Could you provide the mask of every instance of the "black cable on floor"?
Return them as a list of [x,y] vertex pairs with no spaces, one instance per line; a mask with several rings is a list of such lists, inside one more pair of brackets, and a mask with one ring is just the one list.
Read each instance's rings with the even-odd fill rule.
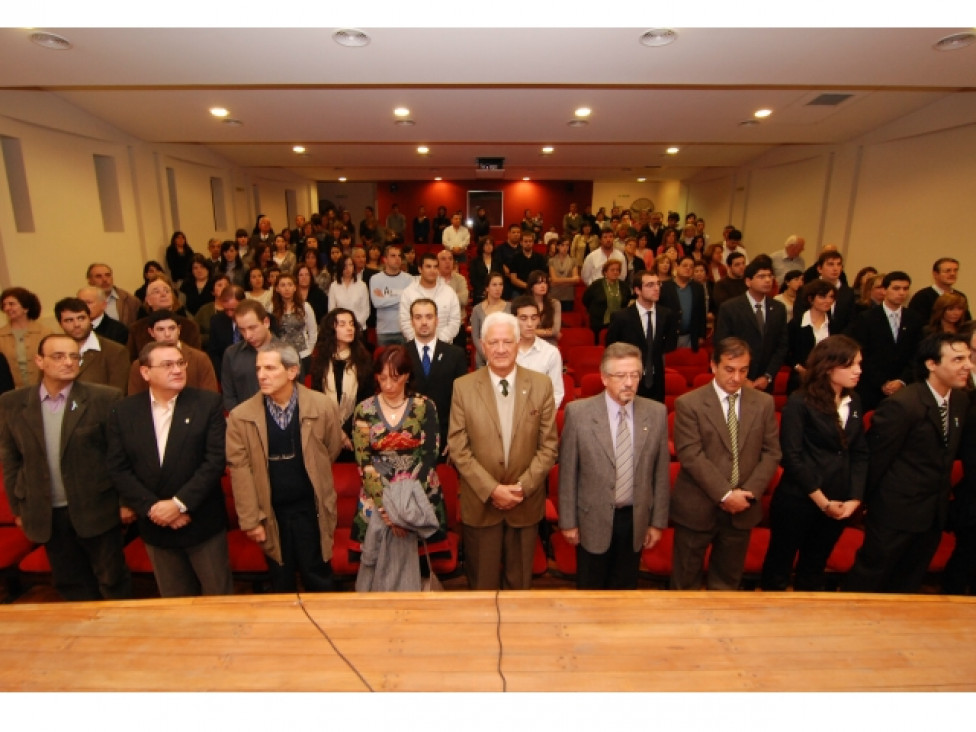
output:
[[500,590],[496,590],[495,597],[496,615],[497,619],[496,630],[496,635],[498,643],[498,653],[497,670],[502,682],[502,691],[507,693],[507,680],[502,670],[503,646],[501,635],[501,613],[499,600],[500,594]]
[[328,642],[334,651],[351,670],[356,674],[368,691],[374,692],[375,690],[369,683],[356,667],[337,647],[328,634],[315,620],[309,613],[302,600],[300,593],[296,593],[297,600],[299,605],[308,619]]

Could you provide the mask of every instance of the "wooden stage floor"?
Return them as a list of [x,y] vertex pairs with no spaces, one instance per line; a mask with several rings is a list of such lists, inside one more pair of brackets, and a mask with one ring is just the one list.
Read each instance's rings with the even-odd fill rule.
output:
[[432,594],[366,595],[275,595],[116,602],[27,604],[0,606],[0,691],[344,691],[503,691],[528,691],[976,691],[976,598],[789,593],[779,594],[639,591],[620,593],[539,590],[522,593],[453,592]]

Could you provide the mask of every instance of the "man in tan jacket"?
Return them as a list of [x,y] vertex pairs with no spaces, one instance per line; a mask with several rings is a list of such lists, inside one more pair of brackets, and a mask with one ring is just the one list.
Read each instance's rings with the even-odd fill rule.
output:
[[557,457],[557,436],[552,382],[547,376],[515,365],[519,338],[518,320],[508,313],[493,313],[485,319],[482,333],[487,366],[455,381],[448,439],[451,457],[459,471],[462,527],[466,572],[471,589],[530,589],[532,577],[532,565],[539,524],[544,515],[547,476]]
[[335,405],[323,395],[296,383],[300,368],[299,354],[292,347],[275,341],[257,353],[256,366],[260,392],[237,406],[228,416],[226,450],[240,527],[261,547],[267,556],[273,592],[293,592],[297,590],[296,573],[300,573],[305,591],[330,591],[334,588],[330,562],[337,516],[337,501],[332,478],[332,463],[342,446],[341,422]]

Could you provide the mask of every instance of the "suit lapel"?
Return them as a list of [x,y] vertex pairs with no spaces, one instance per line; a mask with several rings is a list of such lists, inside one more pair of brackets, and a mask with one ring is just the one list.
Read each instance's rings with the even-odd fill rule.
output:
[[528,403],[531,386],[525,369],[517,366],[516,377],[516,390],[513,414],[512,432],[515,433],[517,426],[521,424]]
[[640,342],[640,349],[644,355],[647,351],[647,336],[644,330],[644,324],[635,303],[628,307],[628,314],[635,328],[635,334]]
[[598,397],[593,409],[592,418],[592,427],[594,436],[597,443],[605,453],[611,466],[615,464],[615,456],[610,431],[610,427],[605,398],[602,393]]
[[485,413],[491,420],[500,439],[502,434],[501,426],[491,380],[489,374],[488,368],[486,366],[482,371],[482,376],[479,378],[477,386],[480,397],[484,404]]
[[[150,392],[148,390],[139,395],[139,400],[135,403],[134,418],[130,424],[121,424],[122,429],[132,429],[133,439],[139,442],[137,454],[144,455],[151,469],[158,474],[161,466],[158,454],[158,445],[156,438],[155,425],[152,412]],[[139,424],[149,424],[149,429],[140,429],[135,426]],[[168,452],[169,442],[166,447]]]
[[181,393],[177,398],[164,453],[161,469],[174,460],[179,460],[188,433],[191,427],[193,409],[189,398],[185,393]]
[[649,438],[652,427],[650,420],[650,415],[645,409],[641,408],[640,401],[635,399],[634,406],[634,433],[633,437],[634,445],[635,466],[638,459],[643,454]]
[[39,386],[36,386],[27,392],[22,417],[26,425],[34,435],[39,446],[44,450],[46,443],[44,433],[42,409],[44,408],[40,401]]
[[[731,454],[732,446],[728,430],[728,425],[718,396],[713,385],[709,383],[705,388],[709,389],[704,396],[704,415],[712,424],[715,431],[719,436],[726,448]],[[741,426],[739,433],[742,434]],[[740,410],[741,415],[744,410]],[[740,388],[740,394],[743,392]]]
[[69,439],[85,413],[87,409],[87,391],[76,382],[69,393],[65,404],[61,432],[61,439],[59,460],[63,456]]

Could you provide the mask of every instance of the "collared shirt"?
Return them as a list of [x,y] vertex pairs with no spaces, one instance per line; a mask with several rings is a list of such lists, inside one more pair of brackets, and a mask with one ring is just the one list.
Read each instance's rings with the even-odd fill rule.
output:
[[[900,327],[903,315],[900,307],[894,310],[890,309],[886,302],[882,302],[881,307],[882,307],[889,325],[889,329],[892,331],[892,335],[896,338],[896,330]],[[893,318],[897,317],[896,324],[898,325],[893,324]]]
[[610,428],[611,443],[615,454],[616,448],[617,432],[620,418],[619,413],[623,411],[628,424],[629,433],[633,443],[634,435],[634,405],[633,401],[629,402],[625,405],[621,405],[610,397],[609,393],[604,391],[605,400]]
[[843,396],[837,410],[841,424],[846,427],[850,414],[850,405],[852,401],[852,396]]
[[926,380],[926,384],[930,390],[934,398],[936,403],[940,408],[944,405],[948,410],[949,402],[949,398],[951,394],[951,388],[944,397],[937,392],[933,387],[930,381]]
[[287,429],[295,413],[298,403],[298,388],[293,388],[291,396],[287,404],[283,408],[277,405],[271,396],[265,395],[265,403],[269,413],[278,426],[283,430]]
[[555,406],[558,409],[562,402],[565,390],[562,375],[563,368],[561,355],[558,349],[537,336],[532,345],[526,350],[519,349],[516,361],[518,365],[548,376],[553,386]]
[[436,334],[429,342],[425,343],[416,338],[414,340],[420,361],[423,362],[423,351],[426,346],[428,349],[428,357],[433,361],[437,339]]
[[489,375],[494,391],[498,394],[503,393],[499,382],[503,379],[507,380],[509,396],[513,395],[515,386],[515,382],[517,367],[508,374],[504,376],[499,376],[495,374],[496,373],[489,368]]
[[[634,302],[643,328],[645,333],[645,337],[649,340],[653,340],[654,333],[656,332],[656,308],[646,309],[638,302]],[[647,314],[650,313],[650,322],[648,322]]]
[[752,296],[751,292],[747,290],[745,293],[750,303],[751,309],[755,315],[757,309],[757,305],[761,307],[763,320],[765,321],[766,312],[765,311],[765,297],[761,300],[757,300]]
[[114,287],[110,292],[106,294],[106,300],[104,313],[116,320],[120,320],[117,304],[118,296],[116,289]]
[[85,342],[81,345],[79,350],[82,357],[89,351],[100,351],[101,349],[96,333],[92,330]]
[[151,411],[152,415],[160,464],[163,462],[168,436],[172,422],[175,405],[178,395],[166,401],[158,400],[151,388],[150,391]]
[[829,336],[829,319],[825,317],[819,328],[813,324],[810,314],[810,310],[806,310],[801,317],[801,327],[810,326],[815,339],[815,343],[819,343]]
[[55,413],[65,405],[74,382],[70,383],[56,394],[51,394],[43,383],[40,384],[39,391],[41,402],[49,412]]
[[[723,411],[723,415],[726,420],[728,419],[728,398],[730,395],[723,389],[719,386],[717,382],[713,379],[711,383],[720,401],[720,404]],[[737,418],[741,418],[741,392],[741,388],[734,393],[740,396],[736,399],[736,410]]]

